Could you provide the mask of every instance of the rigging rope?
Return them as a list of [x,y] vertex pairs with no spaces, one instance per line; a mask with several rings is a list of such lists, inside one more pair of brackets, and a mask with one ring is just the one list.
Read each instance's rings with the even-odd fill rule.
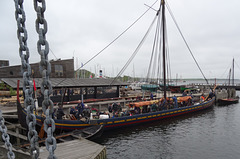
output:
[[30,149],[30,153],[33,158],[38,158],[39,154],[38,138],[38,134],[36,130],[36,116],[32,113],[35,108],[33,97],[33,83],[30,77],[32,73],[31,67],[29,63],[29,50],[27,45],[27,41],[28,37],[26,27],[25,29],[25,24],[26,16],[23,7],[23,0],[14,0],[15,4],[15,9],[16,9],[15,13],[15,17],[17,22],[17,27],[18,27],[17,31],[17,35],[19,42],[19,46],[20,46],[19,50],[19,54],[21,58],[22,66],[21,68],[23,73],[23,90],[25,99],[24,100],[24,105],[27,110],[27,114],[26,121],[27,122],[29,131],[28,132],[28,140],[30,141],[31,145]]
[[54,153],[55,150],[57,145],[56,144],[56,140],[53,135],[53,134],[55,130],[55,122],[52,118],[53,108],[53,103],[51,99],[50,100],[50,96],[52,93],[52,87],[51,82],[49,79],[49,77],[51,73],[51,66],[49,60],[48,62],[49,45],[46,39],[47,27],[47,22],[44,17],[44,13],[46,9],[46,5],[45,0],[34,0],[34,8],[37,13],[36,26],[36,31],[39,35],[39,39],[37,43],[37,46],[38,52],[41,58],[40,65],[40,72],[42,72],[42,78],[43,80],[41,84],[41,92],[44,96],[44,99],[42,103],[42,109],[46,116],[46,118],[44,121],[44,130],[47,134],[47,138],[45,142],[46,146],[46,148],[49,152],[49,154],[48,158],[55,159],[57,158]]
[[149,33],[152,28],[153,25],[156,20],[157,16],[155,16],[150,26],[144,36],[140,43],[135,50],[127,62],[124,66],[120,71],[118,74],[113,80],[110,85],[112,85],[112,84],[125,70],[131,62],[138,52],[142,45]]
[[169,3],[165,3],[168,5],[166,5],[169,12],[178,30],[181,36],[189,51],[196,64],[204,78],[208,85],[209,83],[203,72],[200,67],[193,54],[185,38],[182,33],[180,28],[173,14],[173,13],[170,8],[168,4]]
[[156,0],[151,6],[151,7],[150,7],[138,18],[128,27],[119,35],[112,41],[100,51],[95,55],[91,58],[89,60],[76,70],[77,71],[81,68],[87,64],[96,57],[100,54],[112,44],[118,39],[126,32],[136,23],[145,15],[158,0]]
[[[160,28],[159,30],[160,26],[159,28],[160,24],[160,18],[158,18],[157,25],[155,33],[154,40],[153,44],[151,57],[150,59],[149,66],[147,74],[147,82],[149,82],[150,76],[150,74],[152,66],[155,66],[155,64],[152,65],[153,62],[152,62],[154,58],[155,60],[157,59],[156,56],[157,54],[155,53],[157,49],[154,49],[160,47],[160,46],[158,45],[162,43],[159,43],[159,39],[161,42],[161,38],[160,40],[159,37],[160,32],[159,34]],[[158,16],[160,11],[161,11],[161,5],[160,8],[157,12],[156,16]],[[154,72],[155,71],[152,71],[152,75]],[[155,54],[155,58],[154,57]],[[159,61],[159,58],[158,59]],[[153,78],[153,75],[152,76]]]

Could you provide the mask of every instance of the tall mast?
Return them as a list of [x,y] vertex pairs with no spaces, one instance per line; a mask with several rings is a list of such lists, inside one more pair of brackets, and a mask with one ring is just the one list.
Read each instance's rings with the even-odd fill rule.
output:
[[233,61],[232,68],[233,66],[232,71],[232,84],[234,87],[234,59],[233,57]]
[[230,67],[229,74],[229,78],[228,85],[230,86],[231,73],[231,69]]
[[163,78],[164,82],[164,97],[166,100],[166,64],[165,57],[166,59],[165,54],[165,0],[163,0],[161,1],[162,7],[162,19],[163,29],[162,27],[163,31],[162,33],[163,35],[163,49],[162,47],[163,51],[162,49],[163,53],[163,76],[164,80]]

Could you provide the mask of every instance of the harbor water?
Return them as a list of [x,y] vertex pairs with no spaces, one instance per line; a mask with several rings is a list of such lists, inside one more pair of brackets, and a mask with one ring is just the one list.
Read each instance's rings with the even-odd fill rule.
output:
[[[128,128],[111,131],[104,133],[102,137],[95,142],[106,146],[107,150],[107,158],[110,159],[164,159],[200,159],[204,158],[219,159],[234,159],[239,158],[240,154],[240,103],[226,106],[220,106],[214,105],[214,107],[197,113],[160,121]],[[236,94],[240,95],[239,90]]]

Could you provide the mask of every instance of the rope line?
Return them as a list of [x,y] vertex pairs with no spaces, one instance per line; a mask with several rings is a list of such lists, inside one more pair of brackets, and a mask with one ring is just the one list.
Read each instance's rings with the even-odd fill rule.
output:
[[190,53],[196,64],[204,78],[207,83],[208,85],[209,83],[203,72],[200,67],[190,48],[181,30],[173,14],[173,13],[170,8],[168,4],[169,3],[165,3],[168,5],[166,5],[169,12],[178,30],[182,38]]
[[128,27],[119,35],[112,41],[106,46],[95,55],[91,58],[89,60],[76,70],[77,71],[87,64],[100,54],[105,50],[117,40],[126,32],[135,24],[145,15],[158,0],[156,0],[151,6],[151,7],[150,7],[138,18]]

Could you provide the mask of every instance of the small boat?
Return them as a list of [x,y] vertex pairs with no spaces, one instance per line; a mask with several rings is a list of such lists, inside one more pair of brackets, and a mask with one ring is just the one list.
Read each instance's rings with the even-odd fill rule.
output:
[[[221,106],[225,105],[229,105],[234,104],[239,102],[239,98],[240,97],[236,96],[236,90],[234,89],[227,88],[227,92],[228,96],[227,98],[219,99],[218,100],[218,105],[222,105]],[[234,87],[234,57],[232,63],[232,68],[230,68],[229,73],[228,86],[232,86],[230,85],[231,83],[231,75],[232,77],[232,84]]]
[[181,86],[169,86],[170,91],[173,93],[181,93]]
[[235,104],[239,102],[239,97],[235,97],[237,98],[232,98],[218,99],[218,105],[223,106],[224,105],[228,105]]
[[99,138],[102,134],[104,130],[104,125],[93,125],[91,126],[90,126],[86,128],[79,130],[75,130],[71,133],[74,135],[79,135],[84,138],[86,139],[93,140]]

